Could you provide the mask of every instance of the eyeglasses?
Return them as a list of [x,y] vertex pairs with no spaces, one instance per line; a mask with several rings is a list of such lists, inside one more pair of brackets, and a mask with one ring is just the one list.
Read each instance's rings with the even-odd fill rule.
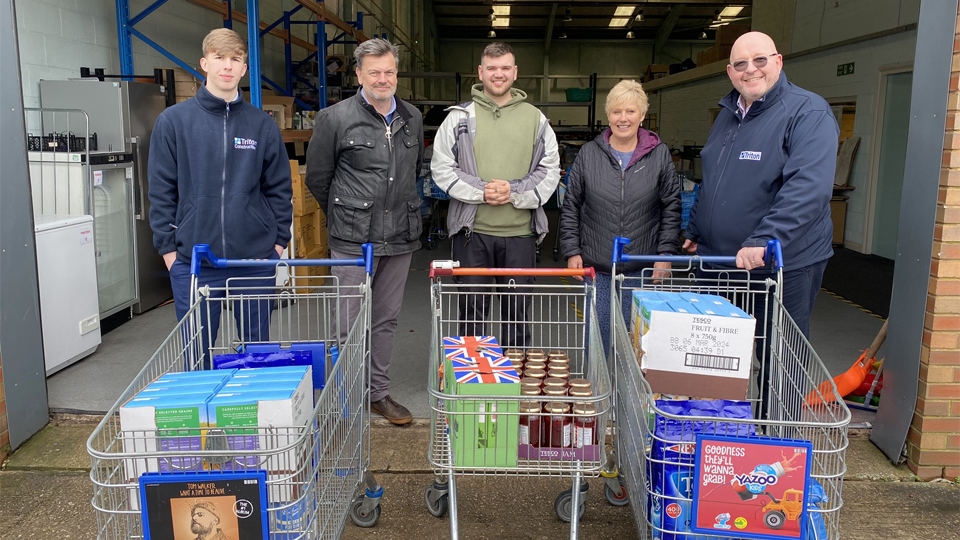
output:
[[[766,66],[768,59],[779,55],[779,53],[768,54],[770,55],[758,56],[751,61],[756,68],[761,69]],[[740,60],[731,64],[734,69],[738,72],[742,72],[746,70],[751,60],[750,60]]]

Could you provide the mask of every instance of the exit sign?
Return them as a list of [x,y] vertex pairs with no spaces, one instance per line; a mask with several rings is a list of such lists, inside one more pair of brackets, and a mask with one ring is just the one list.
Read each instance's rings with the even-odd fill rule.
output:
[[837,76],[849,75],[854,73],[854,69],[855,63],[851,61],[851,63],[842,64],[837,66]]

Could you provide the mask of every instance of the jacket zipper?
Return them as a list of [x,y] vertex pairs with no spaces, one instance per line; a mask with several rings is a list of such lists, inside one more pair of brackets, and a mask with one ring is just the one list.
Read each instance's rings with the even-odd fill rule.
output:
[[[390,159],[390,164],[388,168],[388,179],[395,178],[395,169],[396,169],[394,148],[392,128],[391,126],[392,122],[388,123],[384,115],[378,113],[385,126],[385,134],[389,151]],[[388,185],[387,187],[388,193],[394,193],[394,181],[388,181]],[[384,245],[388,245],[386,238],[387,224],[383,223]],[[392,199],[389,196],[388,200]]]
[[[739,129],[742,124],[742,120],[740,120],[733,131],[728,131],[725,137],[719,156],[717,165],[721,167],[716,182],[718,186],[722,182],[727,162],[724,158],[724,156],[728,151],[728,137],[729,141],[730,150],[732,150]],[[711,223],[707,225],[712,227],[712,221],[714,216],[711,212]],[[730,136],[732,132],[732,138]]]
[[226,250],[225,212],[225,198],[226,176],[226,164],[228,148],[227,145],[227,123],[229,116],[230,108],[230,104],[226,103],[226,111],[223,118],[223,150],[221,196],[220,220],[221,222],[221,236],[222,246],[221,257],[228,257]]

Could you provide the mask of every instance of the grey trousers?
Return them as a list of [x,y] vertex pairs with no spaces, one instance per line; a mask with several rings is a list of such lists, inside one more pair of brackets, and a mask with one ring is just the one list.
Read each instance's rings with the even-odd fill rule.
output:
[[[371,298],[371,401],[378,401],[389,394],[389,371],[398,319],[413,253],[394,256],[382,256],[374,258]],[[340,342],[343,343],[359,311],[360,299],[351,292],[342,299],[339,307],[340,313]],[[332,274],[338,278],[340,287],[356,288],[365,281],[365,271],[362,267],[350,266],[334,266],[331,270]],[[350,255],[331,250],[331,258],[356,258],[356,255]]]

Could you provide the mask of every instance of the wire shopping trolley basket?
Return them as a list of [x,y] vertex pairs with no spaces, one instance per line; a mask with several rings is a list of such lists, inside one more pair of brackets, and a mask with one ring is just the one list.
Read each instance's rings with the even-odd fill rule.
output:
[[[379,519],[382,490],[369,471],[370,448],[369,379],[370,278],[373,264],[372,245],[364,244],[364,256],[356,259],[230,260],[213,257],[207,245],[195,245],[191,267],[194,298],[192,306],[88,438],[87,448],[92,460],[90,477],[95,487],[92,502],[98,520],[98,539],[144,539],[140,482],[142,475],[188,478],[207,472],[265,472],[267,517],[270,538],[299,539],[336,538],[342,533],[348,514],[359,526],[372,526]],[[207,369],[233,353],[283,353],[289,358],[303,360],[320,374],[309,381],[302,375],[297,394],[267,414],[254,399],[254,417],[228,414],[251,405],[218,409],[208,414],[209,405],[225,392],[176,395],[167,399],[181,408],[161,419],[161,407],[133,409],[132,404],[157,383],[186,378],[185,371],[197,379],[207,377],[233,384],[251,372]],[[286,287],[264,287],[264,281],[275,283],[277,277],[229,278],[223,287],[196,286],[202,260],[215,268],[296,266],[309,268],[311,276]],[[358,287],[344,287],[326,270],[331,266],[361,266],[366,270],[366,281]],[[251,335],[249,318],[259,309],[274,310],[269,320],[269,336]],[[249,389],[261,392],[272,383],[261,377]],[[223,321],[218,340],[211,339],[217,318]]]
[[[439,518],[449,511],[451,538],[458,538],[456,475],[570,477],[573,487],[559,494],[554,504],[558,518],[570,522],[571,539],[578,536],[578,522],[585,508],[586,485],[582,478],[604,474],[616,478],[616,472],[607,473],[606,428],[611,407],[612,389],[596,320],[594,269],[493,269],[461,268],[453,261],[434,261],[431,270],[431,331],[428,384],[432,432],[427,455],[438,478],[426,490],[425,497],[429,512]],[[525,283],[530,277],[585,277],[583,283]],[[454,282],[450,277],[496,277],[498,283],[480,286]],[[497,336],[502,336],[506,349],[499,346]],[[496,314],[485,320],[484,310]]]
[[[782,260],[779,241],[768,242],[766,261],[772,261],[774,272],[764,279],[735,267],[735,257],[635,256],[622,254],[628,239],[618,237],[614,242],[611,319],[617,441],[621,470],[641,539],[699,540],[742,537],[748,534],[811,540],[839,540],[841,497],[850,414],[823,363],[781,304]],[[755,319],[746,333],[746,378],[740,399],[713,400],[711,382],[694,388],[710,397],[658,394],[652,388],[663,388],[663,374],[653,367],[654,355],[664,347],[680,351],[689,374],[704,369],[737,369],[737,357],[718,348],[728,346],[722,337],[712,342],[709,333],[724,324],[704,305],[690,310],[692,324],[701,325],[689,342],[652,333],[652,314],[657,301],[672,302],[673,298],[705,300],[700,294],[720,296]],[[737,447],[797,444],[793,454],[779,452],[769,465],[757,464],[753,473],[734,468],[743,464],[723,457],[702,457],[718,448],[705,443],[723,439]],[[674,266],[663,279],[655,279],[650,268],[626,275],[616,267],[624,263],[670,261]],[[799,490],[774,487],[779,477],[805,464]],[[704,501],[703,493],[734,499],[733,511],[716,511]],[[668,373],[676,382],[682,375]],[[638,349],[645,357],[638,361]],[[767,381],[760,389],[757,381]]]
[[450,195],[443,190],[434,182],[431,174],[424,177],[423,187],[424,197],[431,200],[431,207],[427,238],[427,248],[431,250],[436,248],[438,240],[442,241],[448,238],[448,233],[445,227],[442,201],[446,201],[450,199]]

